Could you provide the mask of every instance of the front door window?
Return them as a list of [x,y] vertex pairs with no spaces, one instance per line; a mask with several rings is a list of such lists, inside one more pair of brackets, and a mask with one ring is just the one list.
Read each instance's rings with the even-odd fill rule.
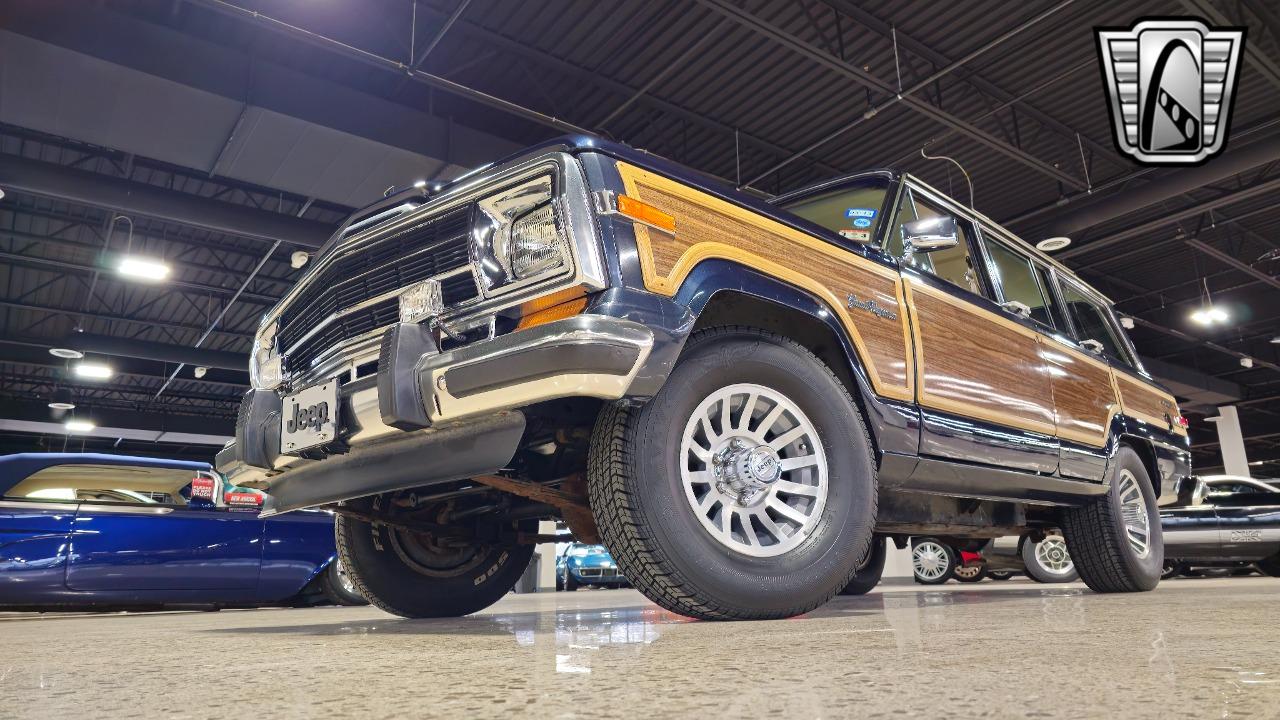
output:
[[[907,188],[903,194],[893,225],[889,229],[886,250],[906,265],[931,274],[945,281],[979,295],[983,294],[980,281],[970,253],[970,240],[973,235],[973,226],[965,219]],[[904,246],[903,225],[912,221],[947,216],[955,217],[958,243],[953,247],[927,253],[917,252],[908,254]]]

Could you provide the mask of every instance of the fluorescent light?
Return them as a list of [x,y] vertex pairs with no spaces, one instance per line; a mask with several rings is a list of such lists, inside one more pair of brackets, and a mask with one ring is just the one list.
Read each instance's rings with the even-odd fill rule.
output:
[[1203,307],[1192,312],[1189,317],[1195,323],[1205,326],[1216,324],[1223,324],[1229,321],[1230,317],[1228,313],[1220,307],[1214,306]]
[[427,185],[427,181],[424,179],[419,179],[413,183],[413,187],[419,189],[424,189]]
[[126,256],[121,259],[117,269],[121,275],[149,281],[157,281],[165,279],[170,273],[170,267],[163,262],[155,259],[138,256]]
[[83,353],[77,350],[66,348],[50,348],[49,353],[54,356],[65,359],[79,359],[84,357]]
[[96,424],[90,420],[78,419],[73,419],[65,422],[64,427],[68,433],[86,433],[96,429]]
[[113,371],[111,367],[100,363],[84,362],[76,364],[73,369],[76,376],[88,379],[108,379],[113,375]]
[[1190,319],[1195,323],[1206,326],[1211,324],[1212,320],[1209,315],[1208,311],[1203,309],[1194,310],[1190,315]]

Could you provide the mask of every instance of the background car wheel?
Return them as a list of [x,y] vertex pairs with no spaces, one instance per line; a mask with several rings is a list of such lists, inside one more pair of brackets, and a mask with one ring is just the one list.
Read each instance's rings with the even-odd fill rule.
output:
[[1079,574],[1075,568],[1065,540],[1062,536],[1054,534],[1046,536],[1040,543],[1034,543],[1029,539],[1023,540],[1021,554],[1028,578],[1041,583],[1060,583],[1073,582],[1079,578]]
[[335,529],[339,556],[357,591],[374,605],[387,612],[409,618],[456,617],[476,612],[501,599],[515,584],[530,562],[534,549],[532,545],[443,544],[431,536],[338,514]]
[[912,566],[915,580],[920,583],[930,585],[938,585],[943,584],[953,577],[958,563],[958,555],[949,544],[932,537],[926,537],[912,540]]
[[1065,509],[1062,513],[1062,528],[1079,576],[1095,592],[1131,592],[1151,590],[1158,584],[1163,565],[1164,547],[1155,494],[1146,469],[1137,453],[1127,446],[1121,446],[1114,457],[1107,493],[1082,507]]
[[368,605],[369,601],[360,594],[350,576],[345,570],[340,558],[336,558],[325,570],[321,582],[321,588],[324,596],[335,605],[354,606]]
[[562,573],[558,584],[560,589],[566,591],[575,591],[581,586],[567,568]]
[[882,536],[876,536],[873,540],[871,549],[865,561],[857,570],[854,576],[840,592],[841,595],[861,595],[865,594],[875,587],[881,580],[887,552],[887,546],[886,539]]
[[750,328],[728,327],[700,331],[691,338],[661,391],[644,406],[608,405],[600,413],[591,444],[589,466],[590,501],[605,544],[625,576],[647,597],[668,610],[698,619],[768,619],[794,616],[820,606],[846,585],[870,548],[876,511],[875,468],[868,431],[846,388],[815,355],[788,338]]
[[974,583],[979,582],[987,577],[988,572],[984,565],[974,565],[972,566],[959,566],[955,568],[953,574],[955,579],[960,582],[969,583]]
[[1007,581],[1013,577],[1014,573],[1010,571],[988,571],[988,577],[997,581]]

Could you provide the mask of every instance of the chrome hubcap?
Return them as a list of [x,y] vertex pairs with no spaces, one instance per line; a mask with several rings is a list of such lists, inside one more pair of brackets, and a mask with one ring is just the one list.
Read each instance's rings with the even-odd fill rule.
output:
[[1127,468],[1120,471],[1118,492],[1120,500],[1122,518],[1127,539],[1137,558],[1146,558],[1150,553],[1150,522],[1144,497],[1140,486],[1135,476]]
[[1035,546],[1035,557],[1041,568],[1048,572],[1059,575],[1066,575],[1071,573],[1074,568],[1073,562],[1070,557],[1065,540],[1059,536],[1049,536]]
[[340,559],[336,561],[336,572],[338,581],[341,588],[346,592],[354,595],[358,594],[352,579],[346,570]]
[[915,544],[912,553],[913,568],[916,575],[926,580],[937,580],[944,575],[950,562],[949,554],[945,548],[939,544],[931,541]]
[[812,533],[820,520],[828,491],[828,474],[824,450],[815,428],[795,403],[779,392],[758,384],[737,384],[716,390],[698,405],[685,425],[681,448],[681,477],[687,501],[705,529],[721,544],[739,553],[759,557],[780,555],[797,547]]

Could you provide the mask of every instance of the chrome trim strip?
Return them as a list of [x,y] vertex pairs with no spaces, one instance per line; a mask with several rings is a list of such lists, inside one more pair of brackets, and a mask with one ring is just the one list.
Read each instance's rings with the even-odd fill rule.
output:
[[83,510],[113,514],[150,515],[163,515],[172,513],[175,508],[169,507],[153,507],[141,505],[128,505],[124,504],[118,505],[101,504],[82,500]]
[[75,514],[77,507],[82,501],[76,500],[69,500],[61,502],[39,501],[27,501],[19,499],[12,499],[10,500],[0,500],[0,508],[31,510],[65,510],[69,514]]

